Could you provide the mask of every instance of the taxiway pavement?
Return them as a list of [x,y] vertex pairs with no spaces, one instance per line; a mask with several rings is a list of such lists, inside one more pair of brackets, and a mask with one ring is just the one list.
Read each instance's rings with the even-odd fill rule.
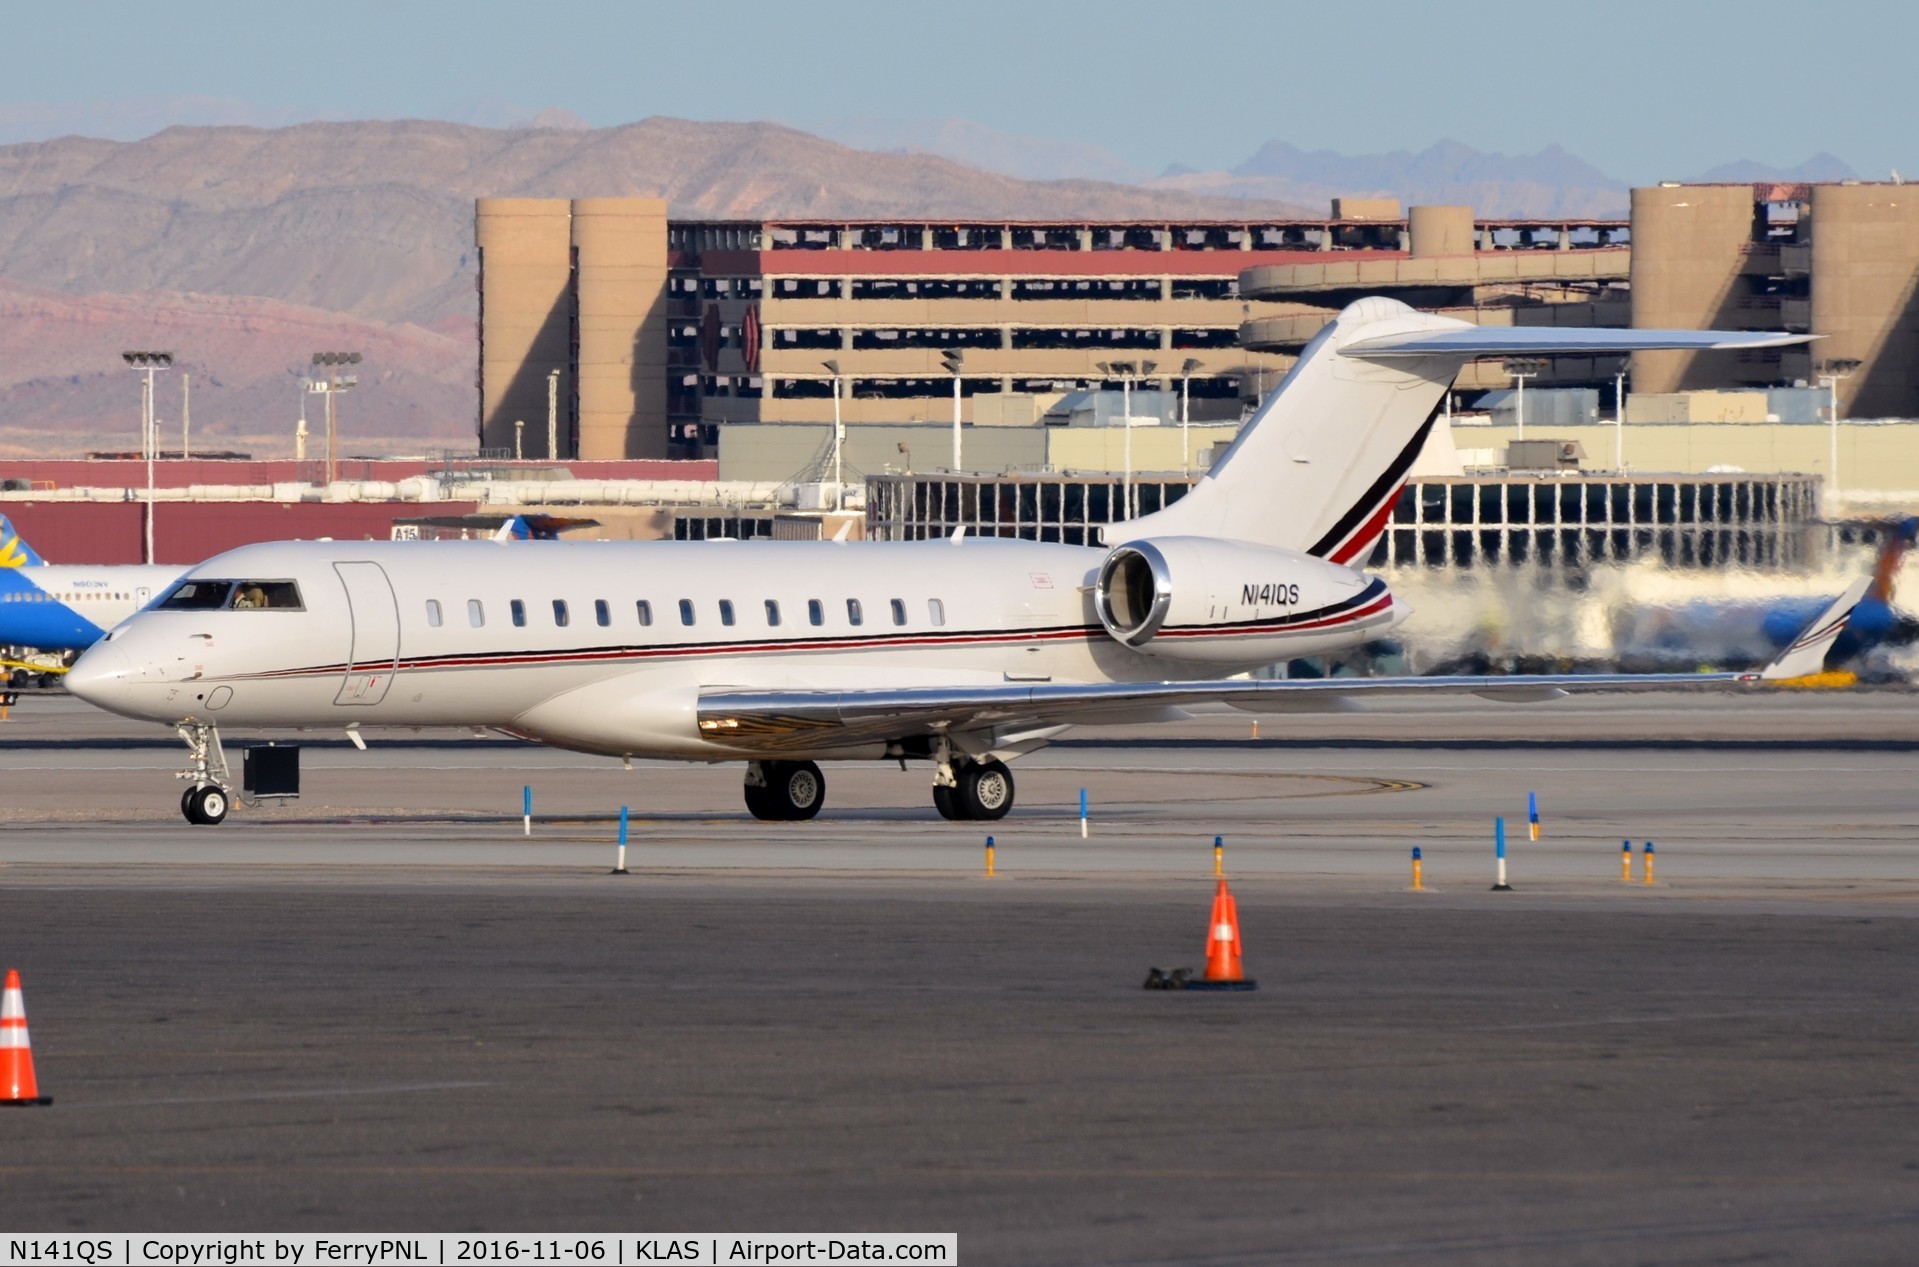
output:
[[[496,740],[401,736],[307,749],[307,796],[196,830],[179,820],[171,736],[48,700],[0,725],[0,962],[23,971],[42,1086],[58,1103],[0,1117],[0,1229],[958,1230],[964,1262],[1724,1261],[1733,1257],[1901,1262],[1919,1235],[1919,1109],[1911,1089],[1919,942],[1919,698],[1873,695],[1566,703],[1549,710],[1492,705],[1318,718],[1209,721],[1158,731],[1088,732],[1018,763],[1020,807],[1000,824],[946,824],[926,805],[924,770],[830,766],[828,810],[811,824],[757,825],[738,808],[738,767],[608,763]],[[1218,996],[1140,991],[1145,969],[1201,963],[1214,834],[1223,834],[1257,994]],[[1618,883],[1620,839],[1658,841],[1658,886]],[[1491,894],[1491,820],[1506,815],[1514,892]],[[634,807],[630,877],[608,877],[618,805]],[[1539,793],[1546,838],[1525,841],[1526,792]],[[541,821],[521,836],[519,788],[530,782]],[[980,876],[986,833],[997,836],[999,879]],[[1435,892],[1408,892],[1412,844]],[[1091,839],[1079,839],[1079,787],[1094,803]]]

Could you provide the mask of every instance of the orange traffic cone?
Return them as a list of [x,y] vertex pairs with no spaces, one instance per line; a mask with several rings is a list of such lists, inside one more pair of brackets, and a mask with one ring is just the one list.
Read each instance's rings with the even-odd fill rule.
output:
[[0,997],[0,1106],[50,1105],[53,1098],[38,1095],[19,973],[9,968],[5,978],[4,995]]
[[1236,903],[1226,881],[1223,877],[1218,882],[1213,903],[1208,935],[1206,968],[1202,979],[1188,983],[1188,989],[1238,990],[1254,990],[1258,984],[1244,975],[1241,958],[1242,953]]

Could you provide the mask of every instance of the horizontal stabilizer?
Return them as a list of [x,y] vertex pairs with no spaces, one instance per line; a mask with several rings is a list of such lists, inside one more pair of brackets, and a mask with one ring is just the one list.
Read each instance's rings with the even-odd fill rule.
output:
[[1341,346],[1340,355],[1372,360],[1433,356],[1462,358],[1534,355],[1608,355],[1657,350],[1731,350],[1768,348],[1808,342],[1816,336],[1778,332],[1747,332],[1634,329],[1473,326],[1440,330],[1418,330],[1358,339]]

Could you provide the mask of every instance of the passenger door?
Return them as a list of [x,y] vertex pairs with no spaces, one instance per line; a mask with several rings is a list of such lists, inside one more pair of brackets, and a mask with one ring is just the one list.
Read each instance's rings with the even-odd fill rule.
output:
[[350,611],[351,638],[346,675],[335,701],[339,705],[361,706],[378,704],[385,696],[397,671],[400,635],[396,595],[384,570],[374,562],[345,562],[333,564],[345,587]]

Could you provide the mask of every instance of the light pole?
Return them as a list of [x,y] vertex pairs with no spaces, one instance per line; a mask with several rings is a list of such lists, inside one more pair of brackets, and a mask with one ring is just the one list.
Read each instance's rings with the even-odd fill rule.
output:
[[144,546],[144,560],[148,565],[154,563],[154,519],[155,465],[158,443],[153,417],[154,401],[154,372],[171,368],[173,357],[169,351],[129,351],[122,354],[126,366],[142,374],[142,449],[146,464],[146,493],[143,518]]
[[833,433],[832,437],[834,508],[836,513],[843,509],[842,459],[842,447],[844,432],[841,411],[841,370],[836,360],[826,360],[821,363],[832,376],[833,406]]
[[1623,428],[1625,404],[1625,388],[1626,374],[1623,368],[1615,374],[1615,470],[1623,472],[1624,468],[1623,455]]
[[357,385],[357,376],[341,374],[338,369],[362,362],[362,353],[356,352],[315,352],[312,357],[312,365],[324,368],[326,376],[324,381],[315,385],[315,389],[325,393],[326,400],[326,481],[329,485],[337,480],[337,419],[334,396]]
[[560,370],[556,368],[550,370],[547,377],[548,396],[547,443],[549,460],[559,459],[557,417],[557,392]]
[[514,453],[516,461],[523,461],[523,436],[525,424],[524,419],[516,419],[514,423]]
[[1829,389],[1829,487],[1827,497],[1827,519],[1837,518],[1840,492],[1838,468],[1838,437],[1839,403],[1837,397],[1837,387],[1840,381],[1852,375],[1863,363],[1860,359],[1836,358],[1823,361],[1818,367],[1819,383]]
[[1182,463],[1183,473],[1189,475],[1191,467],[1189,441],[1190,407],[1189,387],[1192,373],[1201,367],[1202,363],[1198,358],[1186,358],[1181,371],[1181,413]]
[[941,358],[945,369],[953,378],[952,468],[956,473],[961,469],[962,383],[961,377],[964,359],[963,349],[954,348],[942,351]]
[[304,463],[306,455],[305,449],[308,432],[306,413],[306,400],[311,390],[311,381],[303,377],[298,385],[299,393],[299,414],[295,436],[295,462]]
[[1516,383],[1516,405],[1517,439],[1524,440],[1524,383],[1527,378],[1539,376],[1546,362],[1541,358],[1512,358],[1504,361],[1503,369]]
[[190,458],[190,375],[183,372],[182,379],[182,460]]
[[1122,383],[1122,420],[1125,432],[1123,446],[1123,479],[1122,488],[1124,519],[1134,518],[1134,504],[1131,449],[1132,419],[1130,411],[1130,386],[1135,373],[1150,374],[1157,364],[1151,361],[1139,363],[1116,361],[1107,363],[1099,363],[1097,367],[1108,377],[1118,377]]

